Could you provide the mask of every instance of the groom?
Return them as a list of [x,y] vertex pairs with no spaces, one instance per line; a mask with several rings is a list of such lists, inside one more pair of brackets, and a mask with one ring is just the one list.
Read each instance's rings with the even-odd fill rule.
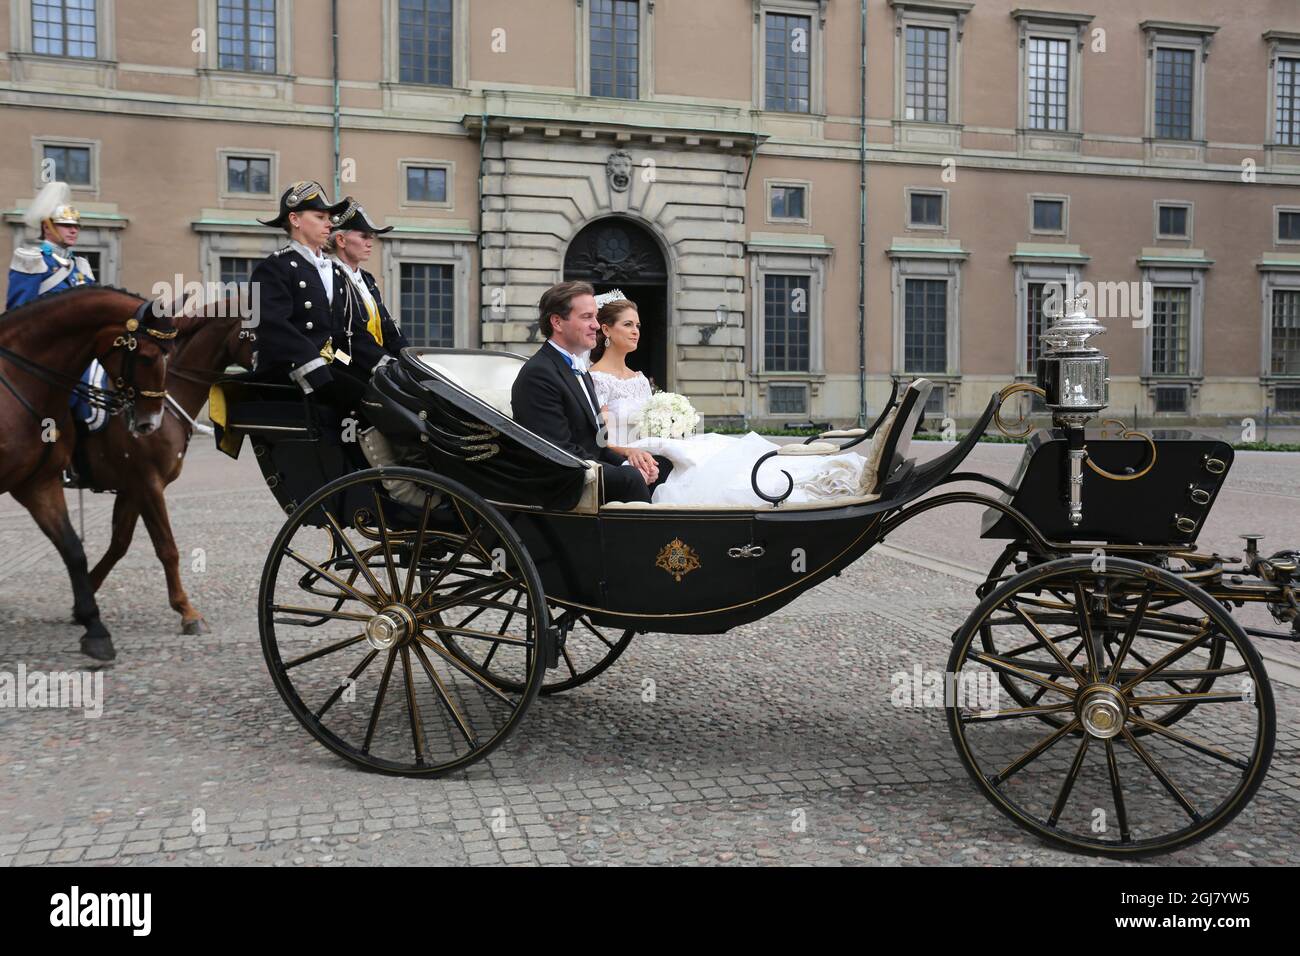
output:
[[582,355],[595,346],[599,329],[593,286],[586,282],[574,281],[559,283],[546,291],[539,302],[540,331],[546,342],[523,366],[513,384],[511,405],[516,422],[581,459],[598,461],[603,472],[602,501],[650,501],[653,489],[666,480],[673,467],[667,459],[634,449],[627,458],[608,447],[592,378]]

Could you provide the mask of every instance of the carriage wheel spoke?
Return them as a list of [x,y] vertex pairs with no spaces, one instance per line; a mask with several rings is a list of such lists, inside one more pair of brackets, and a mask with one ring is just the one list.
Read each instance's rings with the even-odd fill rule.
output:
[[333,583],[345,594],[376,611],[380,608],[375,597],[364,595],[329,571],[303,557],[291,548],[286,546],[284,554]]
[[1068,674],[1081,686],[1087,683],[1070,661],[1064,656],[1056,645],[1041,629],[1037,623],[1016,604],[1013,600],[1010,604],[1012,610],[1031,631],[1040,642],[1065,669]]
[[378,655],[380,651],[372,649],[352,671],[345,680],[341,682],[315,715],[318,720],[322,718],[326,711],[339,699],[351,681],[353,685],[360,675]]
[[1129,828],[1119,771],[1112,740],[1106,739],[1105,744],[1108,770],[1114,803],[1120,830],[1121,842],[1126,843],[1131,842],[1131,834]]
[[1148,584],[1130,618],[1124,637],[1112,663],[1106,682],[1112,684],[1117,682],[1125,658],[1129,652],[1149,606],[1154,586]]
[[1146,665],[1143,670],[1122,685],[1121,690],[1128,691],[1136,685],[1146,681],[1149,677],[1203,644],[1211,633],[1211,623],[1207,618],[1203,624],[1200,635],[1184,643],[1170,651],[1154,663]]
[[[1029,701],[1032,704],[1037,704],[1048,688],[1044,686],[1040,686],[1034,692]],[[1078,656],[1084,646],[1080,642],[1067,657],[1067,660],[1071,662]]]
[[1087,662],[1089,682],[1098,682],[1100,664],[1098,658],[1091,618],[1091,611],[1081,583],[1077,579],[1074,583],[1074,593],[1076,601],[1075,612],[1081,625],[1080,629]]
[[373,738],[378,722],[397,654],[396,649],[389,651],[384,671],[371,714],[366,734],[361,752],[368,755]]
[[[1181,694],[1190,693],[1186,688],[1175,682],[1173,678],[1166,676],[1161,678],[1161,682],[1165,683],[1176,690]],[[1131,650],[1130,654],[1135,659],[1144,667],[1149,667],[1151,662],[1135,650]],[[1140,672],[1134,671],[1134,676]]]
[[497,603],[497,599],[509,588],[507,587],[500,589],[495,593],[485,602],[478,602],[478,607],[455,626],[460,627],[465,627],[490,607],[507,608],[511,605],[504,605]]
[[579,618],[580,623],[608,648],[611,652],[614,648],[615,644],[607,639],[585,618]]
[[1086,734],[1081,738],[1079,747],[1065,778],[1048,818],[1048,826],[1055,827],[1066,805],[1083,763],[1091,738]]
[[970,714],[962,714],[959,719],[966,724],[990,722],[1027,717],[1033,717],[1071,710],[1074,704],[1068,703],[1043,706],[1032,706],[1002,710],[983,711]]
[[284,663],[283,668],[288,670],[327,655],[346,648],[364,640],[366,634],[362,633],[334,643]]
[[576,678],[578,676],[578,672],[574,665],[569,653],[567,645],[561,649],[563,658],[570,673],[572,678]]
[[[498,590],[498,595],[517,583],[514,578],[503,581],[499,579],[492,580],[451,595],[442,603],[435,606],[430,606],[417,613],[417,617],[427,616],[461,604],[469,603],[470,599],[477,598],[494,590]],[[487,600],[496,600],[495,596]]]
[[1210,745],[1172,730],[1158,723],[1139,717],[1130,716],[1131,722],[1173,740],[1194,751],[1200,753],[1244,771],[1249,769],[1248,763]]
[[369,567],[368,558],[364,561],[356,550],[331,512],[322,506],[321,510],[336,537],[351,557],[357,570],[364,575],[377,596],[384,602],[391,600],[389,592],[385,592]]
[[396,566],[392,553],[391,542],[380,496],[377,488],[372,488],[372,495],[376,509],[377,529],[380,536],[385,557],[387,573],[391,589],[389,593],[395,597],[400,591]]
[[1185,702],[1194,703],[1225,703],[1246,701],[1245,695],[1240,693],[1235,694],[1203,692],[1191,692],[1179,694],[1168,694],[1145,697],[1129,697],[1130,704],[1141,705],[1151,705],[1174,704]]
[[524,638],[473,629],[462,628],[441,624],[427,624],[426,627],[440,634],[446,633],[458,637],[464,637],[477,640],[488,641],[494,644],[508,644],[514,646],[526,647],[531,646],[533,642],[531,638]]
[[408,605],[414,580],[422,553],[428,522],[432,505],[432,496],[426,493],[419,529],[411,558],[402,592],[402,601]]
[[421,633],[416,637],[424,646],[438,654],[441,659],[443,659],[513,708],[517,705],[513,700],[497,687],[484,678],[480,673],[464,664],[450,652],[431,640],[425,634]]
[[[1030,643],[1024,644],[1005,652],[999,656],[1008,657],[1016,657],[1040,648],[1041,644],[1036,640]],[[1075,629],[1066,633],[1050,638],[1053,642],[1060,643],[1073,638],[1079,636],[1079,630]],[[1013,617],[1004,622],[1010,624],[1019,623]],[[1071,655],[1070,660],[1075,655]]]
[[458,564],[486,525],[482,525],[470,534],[459,543],[455,552],[451,555],[435,577],[409,606],[413,608],[420,606],[428,596]]
[[1076,696],[1076,692],[1072,689],[1008,662],[996,656],[980,653],[967,653],[969,659],[1013,675],[1041,686],[1045,689],[1060,692],[1072,698]]
[[1080,724],[1077,718],[1067,723],[1039,742],[1019,756],[998,773],[988,778],[991,785],[996,787],[1038,757],[1052,746],[1065,735],[1079,728]]
[[422,645],[417,641],[413,646],[420,661],[439,697],[440,701],[446,709],[468,744],[473,749],[477,749],[479,745],[468,721],[460,709],[456,704],[449,690],[430,662]]
[[1125,726],[1121,732],[1127,743],[1164,787],[1171,796],[1184,810],[1194,822],[1198,822],[1202,819],[1199,813],[1188,799],[1161,768],[1157,765],[1150,753],[1144,748],[1133,734]]
[[415,688],[411,663],[409,646],[403,645],[401,651],[409,718],[410,722],[415,754],[416,765],[421,766],[425,765],[424,752],[424,736],[418,704],[415,693]]
[[[272,604],[270,610],[274,613],[296,614],[302,616],[318,617],[322,619],[345,620],[364,622],[370,620],[373,615],[356,612],[345,612],[340,610],[320,609],[290,605]],[[291,618],[276,618],[275,623],[299,626],[318,626],[324,620],[315,622]]]

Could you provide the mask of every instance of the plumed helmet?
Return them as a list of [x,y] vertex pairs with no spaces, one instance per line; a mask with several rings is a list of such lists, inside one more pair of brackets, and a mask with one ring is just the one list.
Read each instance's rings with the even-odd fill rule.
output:
[[37,195],[24,215],[24,221],[31,228],[38,229],[45,223],[72,225],[80,225],[80,213],[71,203],[71,190],[66,182],[54,181],[46,184]]

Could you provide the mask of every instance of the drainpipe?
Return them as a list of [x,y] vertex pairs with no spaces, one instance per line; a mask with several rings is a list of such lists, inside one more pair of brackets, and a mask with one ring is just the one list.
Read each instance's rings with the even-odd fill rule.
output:
[[860,140],[859,149],[860,207],[858,273],[858,296],[859,404],[858,427],[866,427],[866,306],[865,297],[866,275],[867,209],[866,175],[867,171],[867,48],[866,44],[867,28],[867,0],[860,0]]
[[481,348],[482,324],[486,317],[483,311],[482,294],[484,290],[485,250],[484,207],[484,187],[485,155],[488,121],[488,113],[482,112],[480,123],[480,156],[478,182],[478,207],[479,211],[478,232],[478,266],[480,301],[479,335]]
[[332,54],[333,119],[334,181],[333,200],[338,202],[341,197],[341,106],[339,68],[339,47],[338,0],[331,0]]

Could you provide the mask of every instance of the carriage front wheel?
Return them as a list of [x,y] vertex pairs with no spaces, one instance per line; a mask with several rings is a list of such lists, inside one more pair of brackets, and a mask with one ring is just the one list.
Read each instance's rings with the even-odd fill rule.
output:
[[[1091,555],[1047,562],[1017,574],[990,592],[958,631],[949,662],[948,725],[959,756],[982,793],[1007,816],[1044,839],[1071,849],[1116,856],[1163,852],[1200,840],[1227,824],[1247,803],[1266,774],[1274,742],[1275,716],[1272,693],[1259,656],[1223,605],[1197,586],[1165,570],[1132,560],[1109,558],[1099,564]],[[1131,652],[1138,645],[1160,650],[1138,658]],[[1215,678],[1211,691],[1198,689],[1207,676]],[[1003,698],[1008,679],[1019,691]],[[1175,729],[1167,718],[1177,711],[1181,717]],[[1039,722],[1044,715],[1054,718],[1052,728]]]
[[[275,540],[264,569],[259,598],[259,621],[264,654],[274,683],[293,714],[314,737],[332,751],[369,770],[412,776],[433,776],[461,768],[487,755],[509,735],[537,695],[553,645],[540,576],[515,531],[495,507],[459,483],[411,467],[363,470],[329,483],[295,509]],[[509,686],[465,664],[451,643],[490,645],[521,679]]]

